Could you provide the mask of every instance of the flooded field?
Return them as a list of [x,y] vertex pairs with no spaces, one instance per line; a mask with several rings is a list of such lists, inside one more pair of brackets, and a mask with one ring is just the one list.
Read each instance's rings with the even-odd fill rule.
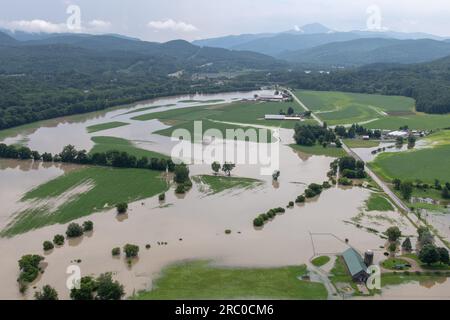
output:
[[[57,290],[61,298],[70,298],[66,284],[68,267],[75,265],[80,267],[83,276],[113,271],[115,278],[125,285],[127,297],[141,290],[151,289],[152,282],[166,265],[184,260],[205,259],[222,266],[257,267],[273,267],[308,263],[313,256],[321,254],[339,254],[347,248],[344,240],[361,252],[374,250],[376,263],[383,259],[385,240],[378,234],[366,231],[368,226],[383,231],[393,224],[397,224],[405,235],[416,232],[409,222],[397,212],[369,213],[361,214],[371,191],[362,187],[346,188],[334,187],[323,192],[319,197],[287,210],[260,229],[256,229],[252,222],[257,215],[275,207],[284,207],[302,193],[309,183],[321,183],[328,179],[326,175],[333,158],[321,156],[305,156],[297,153],[288,145],[292,143],[292,130],[281,129],[279,153],[281,177],[275,184],[270,175],[261,175],[259,165],[238,165],[231,175],[262,180],[263,184],[251,189],[227,191],[208,196],[196,184],[185,196],[176,195],[172,186],[162,203],[155,197],[131,203],[127,214],[119,217],[115,209],[96,213],[75,222],[90,220],[95,224],[93,232],[44,254],[41,243],[57,234],[64,234],[67,225],[52,225],[8,238],[0,238],[0,250],[2,257],[0,264],[0,299],[31,299],[36,288],[49,284]],[[93,147],[92,136],[110,136],[128,139],[141,148],[169,155],[175,141],[152,133],[168,126],[156,120],[135,121],[130,118],[145,113],[196,106],[202,101],[219,104],[253,96],[256,92],[249,92],[159,99],[130,107],[88,115],[49,121],[38,127],[5,139],[5,143],[26,143],[30,148],[43,152],[58,152],[68,143],[89,150]],[[0,160],[0,195],[3,205],[0,215],[0,227],[4,227],[23,204],[20,200],[26,192],[45,182],[72,170],[75,166]],[[24,296],[19,293],[17,279],[19,272],[17,262],[23,254],[45,255],[46,269]],[[113,258],[110,251],[115,247],[122,247],[129,242],[140,246],[139,258],[130,265],[123,258]],[[124,122],[128,125],[88,134],[86,127],[114,121]],[[195,164],[190,166],[191,176],[212,174],[209,164]],[[407,294],[415,284],[405,284],[386,291],[393,296]],[[440,292],[448,292],[448,281],[434,287]],[[251,151],[259,145],[247,142],[241,145]],[[437,293],[420,289],[425,296]],[[359,216],[361,228],[352,221]],[[231,230],[231,234],[226,234],[224,230]],[[213,141],[219,145],[223,141]]]

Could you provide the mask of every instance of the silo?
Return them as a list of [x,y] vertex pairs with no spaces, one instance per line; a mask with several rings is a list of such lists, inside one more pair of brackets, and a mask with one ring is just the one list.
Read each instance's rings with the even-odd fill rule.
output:
[[373,251],[369,250],[367,250],[364,255],[364,264],[365,262],[366,266],[369,266],[373,264],[374,255]]

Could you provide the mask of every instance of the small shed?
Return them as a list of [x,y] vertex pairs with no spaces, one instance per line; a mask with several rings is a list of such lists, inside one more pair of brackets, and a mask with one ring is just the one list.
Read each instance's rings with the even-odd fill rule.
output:
[[358,282],[366,282],[369,276],[367,272],[367,267],[364,262],[360,254],[353,248],[350,248],[343,252],[343,258],[352,277],[353,281]]

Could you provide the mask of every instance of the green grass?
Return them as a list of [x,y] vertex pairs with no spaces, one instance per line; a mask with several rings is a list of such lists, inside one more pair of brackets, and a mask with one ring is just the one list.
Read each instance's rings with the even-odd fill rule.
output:
[[307,154],[321,156],[325,156],[337,158],[342,157],[347,155],[345,151],[341,148],[333,147],[329,146],[325,148],[324,147],[320,145],[316,145],[311,147],[307,146],[303,146],[295,144],[291,144],[293,145],[290,145],[294,150],[302,152]]
[[395,209],[394,208],[390,202],[383,195],[375,193],[371,193],[370,197],[366,202],[366,206],[368,211],[392,211]]
[[314,112],[317,116],[330,125],[349,124],[362,122],[378,118],[386,118],[388,113],[394,114],[403,113],[413,113],[415,104],[413,99],[397,96],[389,96],[338,92],[320,91],[312,91],[300,90],[295,93],[304,104]]
[[155,152],[138,148],[134,146],[131,142],[125,139],[113,137],[105,137],[101,136],[99,137],[92,137],[91,141],[92,140],[95,144],[93,148],[91,149],[90,154],[99,153],[110,151],[115,150],[113,151],[125,152],[138,158],[144,157],[151,158],[161,158],[168,159],[169,157],[165,155]]
[[[260,135],[259,129],[255,129],[254,127],[243,126],[226,123],[215,122],[208,120],[201,120],[202,128],[201,133],[205,136],[214,136],[217,138],[231,138],[227,140],[234,140],[234,133],[240,132],[235,130],[244,130],[243,135],[238,135],[238,140],[246,141],[244,140],[255,142],[266,142],[270,143],[275,142],[271,130],[262,131]],[[175,130],[184,129],[188,131],[193,142],[195,138],[197,142],[203,142],[203,137],[194,135],[194,121],[180,123],[168,128],[154,132],[156,134],[172,137]],[[227,130],[231,130],[231,136],[227,135]],[[206,132],[211,129],[215,129],[215,131]],[[244,134],[248,132],[248,137]]]
[[[102,167],[89,167],[70,172],[64,175],[39,186],[26,194],[22,200],[37,201],[42,201],[45,206],[32,208],[19,214],[7,228],[2,231],[1,236],[11,236],[26,232],[30,230],[58,223],[62,224],[70,221],[105,209],[114,207],[118,202],[131,202],[151,197],[166,191],[169,187],[160,177],[161,172],[142,169],[118,169]],[[72,189],[86,183],[92,184],[93,188],[88,191],[77,194],[73,197],[65,200],[54,212],[45,207],[46,201],[62,196]]]
[[96,132],[110,129],[124,126],[129,125],[129,123],[119,122],[107,122],[109,123],[104,123],[91,126],[90,126],[86,128],[88,132],[88,133],[92,133]]
[[[390,258],[385,260],[381,263],[382,267],[387,268],[385,269],[396,270],[394,269],[396,265],[402,265],[409,264],[409,262],[403,259],[399,258]],[[403,270],[406,270],[410,268],[407,268]]]
[[293,299],[297,300],[304,299],[326,299],[327,292],[323,284],[299,280],[298,278],[306,273],[305,265],[276,268],[236,268],[214,267],[203,261],[197,261],[173,265],[165,269],[161,277],[155,281],[153,290],[139,293],[132,298],[141,300],[182,299],[196,300],[205,299]]
[[328,256],[321,256],[314,258],[311,262],[314,266],[319,267],[320,267],[327,264],[330,260],[330,257]]
[[391,181],[395,178],[412,181],[418,179],[431,184],[436,179],[443,181],[450,181],[449,158],[450,160],[450,144],[446,145],[440,145],[436,147],[395,153],[383,153],[378,155],[373,162],[368,165],[382,178],[387,181]]
[[176,106],[176,104],[168,104],[164,105],[160,105],[147,107],[144,107],[129,111],[123,114],[123,115],[137,113],[146,111],[158,108],[165,107],[169,107]]
[[402,257],[410,258],[410,259],[414,260],[418,263],[420,267],[426,270],[435,271],[445,271],[450,270],[450,265],[447,265],[439,262],[434,264],[428,265],[420,261],[419,256],[418,258],[417,254],[412,253],[409,253],[402,255]]
[[215,194],[231,189],[249,189],[254,188],[262,184],[264,181],[249,178],[237,177],[218,176],[206,175],[197,176],[193,177],[193,180],[197,183],[201,183],[206,184],[211,194]]
[[285,111],[292,106],[297,112],[304,111],[296,104],[292,103],[246,102],[240,101],[236,102],[210,106],[202,106],[170,110],[162,112],[150,113],[131,118],[134,120],[145,121],[157,119],[167,123],[174,124],[184,123],[189,121],[210,119],[211,120],[244,124],[248,124],[273,127],[294,128],[296,123],[305,124],[315,124],[315,120],[307,120],[302,122],[294,121],[272,120],[268,121],[263,119],[266,114],[278,114],[281,109]]
[[426,114],[420,113],[415,114],[402,116],[394,116],[386,117],[370,123],[364,125],[364,127],[371,129],[384,129],[395,130],[402,126],[407,125],[410,129],[425,130],[432,130],[439,129],[450,128],[450,114],[438,115]]
[[343,142],[350,148],[369,148],[378,147],[380,143],[380,141],[371,140],[353,139],[344,139]]

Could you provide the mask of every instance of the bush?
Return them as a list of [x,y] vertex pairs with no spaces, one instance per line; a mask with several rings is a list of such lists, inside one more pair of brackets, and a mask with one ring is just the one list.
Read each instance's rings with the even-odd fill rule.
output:
[[66,238],[62,235],[58,234],[54,236],[53,243],[56,245],[60,246],[64,245],[65,239]]
[[127,212],[128,208],[128,204],[126,203],[120,203],[116,205],[117,212],[120,214],[123,214]]
[[126,244],[123,249],[127,258],[133,258],[138,256],[139,250],[139,246],[131,244]]
[[289,209],[290,208],[294,206],[294,202],[292,201],[290,201],[288,205]]
[[184,194],[185,192],[185,188],[183,184],[178,184],[180,185],[177,185],[175,192],[177,194]]
[[260,217],[258,217],[254,219],[253,224],[256,227],[260,227],[264,225],[264,220]]
[[41,291],[37,291],[34,296],[35,298],[35,300],[47,300],[49,301],[54,300],[58,300],[58,294],[56,290],[50,286],[49,285],[45,285],[42,289]]
[[348,186],[354,185],[353,184],[353,183],[350,179],[343,177],[339,178],[338,181],[339,185]]
[[66,236],[69,238],[74,238],[79,237],[83,235],[83,229],[79,224],[75,223],[71,223],[68,227],[66,232]]
[[303,195],[299,195],[301,196],[298,196],[295,202],[298,203],[304,203],[305,201],[305,196]]
[[93,230],[93,222],[91,221],[87,221],[83,222],[83,231],[85,232],[89,232]]
[[115,247],[117,248],[113,248],[112,251],[112,256],[119,256],[121,251],[119,247]]
[[317,194],[312,190],[308,188],[308,189],[305,190],[305,197],[308,198],[312,198],[316,196]]
[[46,241],[43,243],[43,247],[44,251],[48,251],[54,249],[54,244],[50,241]]
[[231,230],[227,229],[226,231],[225,229],[225,234],[230,234],[233,232]]

